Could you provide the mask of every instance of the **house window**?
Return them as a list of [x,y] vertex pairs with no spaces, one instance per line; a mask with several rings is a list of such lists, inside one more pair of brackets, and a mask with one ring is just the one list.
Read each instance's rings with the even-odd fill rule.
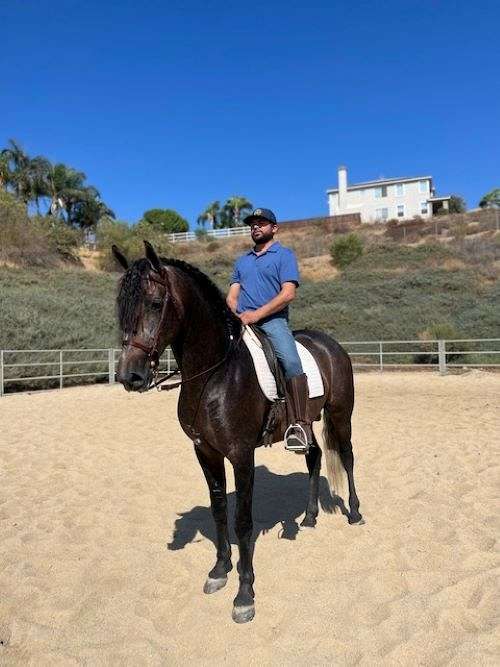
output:
[[404,217],[404,205],[398,205],[397,208],[397,216],[400,217]]
[[424,215],[428,214],[428,204],[426,201],[422,201],[420,204],[420,213]]
[[381,186],[374,189],[375,194],[375,198],[378,198],[387,197],[387,186]]
[[404,184],[400,183],[402,184],[396,184],[395,188],[396,190],[396,196],[399,197],[404,196]]
[[419,192],[422,193],[427,193],[428,191],[428,181],[424,180],[420,180],[422,181],[419,181]]
[[376,220],[387,220],[388,218],[388,208],[379,208],[378,210],[377,208],[375,212],[376,216]]

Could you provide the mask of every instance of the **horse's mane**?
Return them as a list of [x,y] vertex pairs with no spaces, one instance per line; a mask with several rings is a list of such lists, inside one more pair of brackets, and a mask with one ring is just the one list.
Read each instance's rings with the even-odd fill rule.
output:
[[[209,277],[196,267],[179,259],[160,257],[162,264],[178,269],[190,278],[198,288],[204,300],[209,307],[216,319],[223,322],[226,333],[237,337],[241,329],[241,322],[228,307],[224,297],[219,289]],[[123,276],[121,282],[117,300],[118,308],[118,317],[122,331],[132,331],[135,327],[137,315],[137,306],[143,295],[142,281],[146,273],[151,270],[151,265],[148,259],[142,258],[133,263]]]

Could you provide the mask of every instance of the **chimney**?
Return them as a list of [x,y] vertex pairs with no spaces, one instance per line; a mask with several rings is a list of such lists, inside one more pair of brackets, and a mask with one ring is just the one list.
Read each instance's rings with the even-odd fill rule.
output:
[[338,195],[339,213],[345,213],[347,206],[347,168],[342,165],[338,167]]

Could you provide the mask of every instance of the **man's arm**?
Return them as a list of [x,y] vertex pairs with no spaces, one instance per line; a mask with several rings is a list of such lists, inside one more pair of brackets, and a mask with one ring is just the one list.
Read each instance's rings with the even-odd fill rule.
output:
[[237,304],[240,291],[240,284],[236,282],[231,284],[226,298],[226,302],[231,311],[236,315]]
[[[282,310],[290,303],[294,300],[296,293],[296,286],[295,282],[283,282],[281,290],[279,294],[266,304],[254,311],[246,311],[240,315],[240,318],[244,324],[253,324],[269,316]],[[228,302],[229,307],[231,307]]]

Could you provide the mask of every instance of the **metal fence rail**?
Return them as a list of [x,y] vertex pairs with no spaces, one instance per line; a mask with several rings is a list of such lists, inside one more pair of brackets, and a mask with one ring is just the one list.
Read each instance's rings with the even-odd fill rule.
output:
[[[97,348],[93,349],[11,350],[0,350],[0,397],[6,393],[6,388],[10,386],[15,388],[27,382],[44,380],[46,386],[63,388],[67,380],[77,378],[88,378],[103,379],[111,384],[115,382],[116,368],[120,350],[113,348]],[[160,372],[164,374],[177,368],[171,349],[167,348],[162,356],[161,361],[165,368]],[[92,358],[81,358],[81,355],[89,356]],[[43,375],[43,369],[50,369]],[[34,372],[29,371],[36,368]]]
[[[447,369],[459,367],[472,368],[500,368],[500,338],[480,339],[418,340],[352,341],[342,342],[352,359],[354,368],[374,369],[405,368],[414,367],[436,369],[445,374]],[[0,350],[0,396],[22,389],[23,383],[45,381],[45,386],[62,388],[71,380],[89,378],[110,383],[115,383],[116,364],[121,350],[111,348],[96,349]],[[164,368],[161,373],[167,373],[177,368],[171,349],[167,348],[159,361]]]

